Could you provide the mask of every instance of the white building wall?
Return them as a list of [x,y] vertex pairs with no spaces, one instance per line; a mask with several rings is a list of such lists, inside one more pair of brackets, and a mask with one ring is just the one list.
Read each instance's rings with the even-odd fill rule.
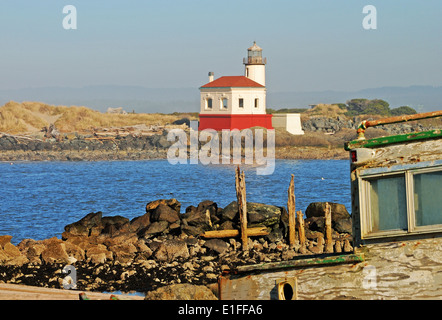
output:
[[272,126],[275,128],[282,128],[284,129],[290,133],[296,135],[302,135],[305,133],[302,129],[301,119],[301,115],[299,114],[279,114],[277,113],[272,115]]
[[[200,113],[205,114],[230,114],[232,111],[232,92],[223,88],[213,88],[201,90],[200,97],[201,97],[200,102]],[[207,103],[208,98],[212,99],[212,109],[206,109]],[[222,99],[227,98],[227,109],[222,107]]]
[[255,65],[251,64],[245,66],[245,76],[250,79],[264,86],[265,86],[265,65]]
[[[201,89],[200,100],[200,113],[203,114],[266,114],[266,88],[211,88],[209,89]],[[222,99],[227,98],[227,109],[222,108]],[[212,99],[212,109],[207,109],[207,99]],[[242,108],[239,107],[239,99],[242,98],[244,107]],[[258,108],[255,108],[255,99],[258,99]]]

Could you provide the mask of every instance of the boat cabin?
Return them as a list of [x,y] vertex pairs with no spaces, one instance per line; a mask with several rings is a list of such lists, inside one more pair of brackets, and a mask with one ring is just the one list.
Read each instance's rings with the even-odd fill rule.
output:
[[433,236],[442,232],[442,133],[440,129],[416,133],[391,136],[366,140],[363,135],[366,128],[378,125],[406,121],[401,119],[425,118],[434,117],[440,113],[435,112],[422,115],[413,115],[413,117],[396,117],[379,121],[363,122],[358,130],[359,134],[358,139],[347,143],[345,147],[351,154],[351,182],[354,237],[358,244],[374,243],[382,240],[414,238]]
[[292,260],[246,266],[241,266],[234,271],[220,276],[218,286],[220,299],[427,299],[442,298],[442,181],[442,129],[370,139],[365,139],[364,132],[368,127],[442,116],[442,111],[383,119],[375,121],[363,121],[358,129],[358,139],[345,143],[345,149],[349,152],[350,158],[352,206],[353,252],[310,255],[297,255]]

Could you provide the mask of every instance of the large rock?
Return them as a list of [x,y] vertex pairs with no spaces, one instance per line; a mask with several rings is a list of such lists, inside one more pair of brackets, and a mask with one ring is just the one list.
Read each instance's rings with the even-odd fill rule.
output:
[[0,248],[3,248],[6,244],[11,242],[12,236],[8,235],[4,235],[0,236]]
[[211,240],[207,240],[204,244],[204,246],[220,254],[224,253],[228,248],[228,244],[224,241],[220,239],[209,239]]
[[177,199],[173,198],[171,199],[161,199],[149,202],[146,206],[146,212],[151,212],[157,208],[160,204],[167,205],[178,213],[180,213],[181,204]]
[[85,253],[86,261],[95,264],[104,263],[108,260],[112,260],[113,256],[112,252],[108,250],[106,246],[102,244],[91,244],[86,248]]
[[205,232],[205,231],[206,230],[199,226],[196,226],[188,225],[186,220],[184,219],[183,219],[181,227],[181,231],[186,235],[191,236],[195,236],[193,237],[199,236]]
[[163,204],[159,204],[153,211],[151,214],[151,221],[157,222],[160,221],[166,221],[170,223],[171,224],[179,220],[180,218],[179,214],[178,212],[167,205]]
[[333,223],[333,228],[339,233],[345,233],[352,234],[352,219],[350,218],[345,218],[347,219],[342,219],[338,220]]
[[168,240],[160,243],[154,254],[155,258],[160,261],[164,261],[169,262],[173,261],[178,258],[183,258],[187,259],[189,256],[189,251],[186,242],[176,239]]
[[137,249],[135,245],[131,243],[124,243],[122,244],[116,245],[109,247],[109,250],[113,252],[114,257],[114,261],[117,261],[122,264],[126,264],[131,263],[134,259],[136,255],[137,251]]
[[[271,226],[280,222],[284,211],[285,210],[281,207],[259,203],[247,202],[247,221],[249,226],[255,226],[260,225],[267,226]],[[231,221],[237,223],[239,220],[238,205],[236,201],[233,201],[223,209],[220,213],[220,217],[223,222],[227,221]]]
[[[348,212],[346,208],[343,204],[328,202],[331,207],[331,211],[332,221],[334,222],[341,219],[346,219],[350,218],[350,214]],[[305,212],[305,214],[307,218],[316,217],[323,217],[325,216],[325,212],[326,202],[313,202],[315,203],[310,203]]]
[[[335,203],[329,203],[331,207],[332,224],[332,228],[341,233],[352,233],[352,221],[351,217],[346,208],[343,204]],[[323,232],[325,225],[325,212],[326,202],[315,202],[310,204],[307,208],[305,213],[307,218],[306,221],[306,226],[314,231],[319,231]]]
[[138,259],[145,260],[151,257],[153,253],[153,252],[150,248],[145,242],[145,241],[141,239],[134,243],[134,244],[137,250]]
[[45,246],[45,248],[41,254],[42,261],[46,263],[70,263],[69,255],[67,254],[66,249],[65,243],[61,240],[55,237],[41,241]]
[[186,208],[186,213],[182,217],[185,226],[192,226],[197,228],[201,231],[205,231],[213,229],[213,224],[212,219],[217,219],[216,215],[217,213],[217,206],[215,202],[209,201],[204,201],[199,204],[198,207],[190,206]]
[[143,234],[145,230],[149,227],[151,223],[151,219],[150,218],[151,214],[152,213],[148,212],[143,215],[138,217],[133,218],[130,222],[130,231],[133,232],[138,233],[139,235]]
[[82,236],[85,237],[91,237],[98,236],[101,234],[112,237],[118,235],[118,234],[127,232],[131,230],[131,225],[130,220],[126,218],[121,216],[116,216],[102,217],[102,212],[99,211],[95,213],[93,212],[88,214],[77,222],[72,223],[65,226],[64,231],[62,235],[62,239],[66,240],[72,237]]
[[236,201],[233,201],[224,208],[221,213],[221,219],[224,221],[234,221],[237,217],[239,211],[238,210],[238,205]]
[[202,285],[180,284],[170,285],[161,287],[153,291],[147,292],[145,300],[217,300],[217,298],[211,290],[207,287]]
[[114,236],[119,234],[120,233],[129,231],[130,223],[129,219],[118,215],[116,216],[104,217],[101,219],[101,223],[103,227],[103,228],[101,232],[102,234],[106,234],[110,236]]
[[209,210],[209,212],[211,220],[212,223],[216,223],[220,220],[218,216],[218,208],[217,203],[214,202],[210,200],[205,200],[198,204],[197,209],[197,211],[203,212],[207,212],[205,211]]
[[5,236],[0,236],[0,264],[11,265],[16,265],[21,266],[29,261],[26,256],[22,254],[18,248],[10,242],[12,236],[7,235]]
[[77,261],[81,261],[85,260],[85,251],[80,247],[79,246],[69,242],[64,242],[65,246],[66,253],[68,254],[69,258],[73,258]]
[[65,226],[63,235],[63,239],[65,239],[72,235],[88,236],[100,234],[103,227],[101,222],[102,216],[102,212],[99,211],[95,213],[93,212],[88,214],[80,220],[71,224]]
[[143,237],[148,238],[157,234],[163,233],[167,233],[169,224],[167,221],[158,221],[150,224],[148,228],[146,229],[142,235]]
[[41,241],[37,241],[32,239],[23,239],[17,246],[22,253],[26,256],[29,261],[29,263],[37,264],[41,264],[41,254],[46,248],[46,247]]
[[248,202],[247,205],[247,221],[249,225],[263,225],[268,227],[279,223],[281,218],[282,212],[282,208],[280,207],[258,203]]

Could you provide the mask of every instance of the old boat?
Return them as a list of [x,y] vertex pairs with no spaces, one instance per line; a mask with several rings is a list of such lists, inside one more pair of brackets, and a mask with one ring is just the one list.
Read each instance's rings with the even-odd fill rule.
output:
[[362,122],[358,129],[358,139],[344,144],[350,156],[353,233],[353,252],[342,254],[324,254],[312,256],[299,256],[294,260],[243,266],[219,276],[218,287],[220,299],[262,299],[433,299],[442,298],[442,129],[365,140],[364,133],[367,127],[442,116],[441,111]]

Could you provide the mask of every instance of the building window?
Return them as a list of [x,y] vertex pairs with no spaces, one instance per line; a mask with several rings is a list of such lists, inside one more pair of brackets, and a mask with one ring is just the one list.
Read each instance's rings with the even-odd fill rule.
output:
[[221,109],[227,109],[228,107],[228,103],[227,105],[228,101],[227,103],[227,98],[222,98],[221,101]]
[[244,108],[244,99],[243,98],[239,98],[239,108]]
[[255,108],[259,108],[259,99],[257,98],[255,98],[254,102],[254,106]]
[[422,233],[437,231],[442,231],[442,198],[439,193],[442,188],[442,167],[412,169],[395,173],[386,173],[361,177],[360,182],[360,196],[361,230],[364,238]]
[[206,101],[206,109],[212,109],[212,98],[207,98]]

